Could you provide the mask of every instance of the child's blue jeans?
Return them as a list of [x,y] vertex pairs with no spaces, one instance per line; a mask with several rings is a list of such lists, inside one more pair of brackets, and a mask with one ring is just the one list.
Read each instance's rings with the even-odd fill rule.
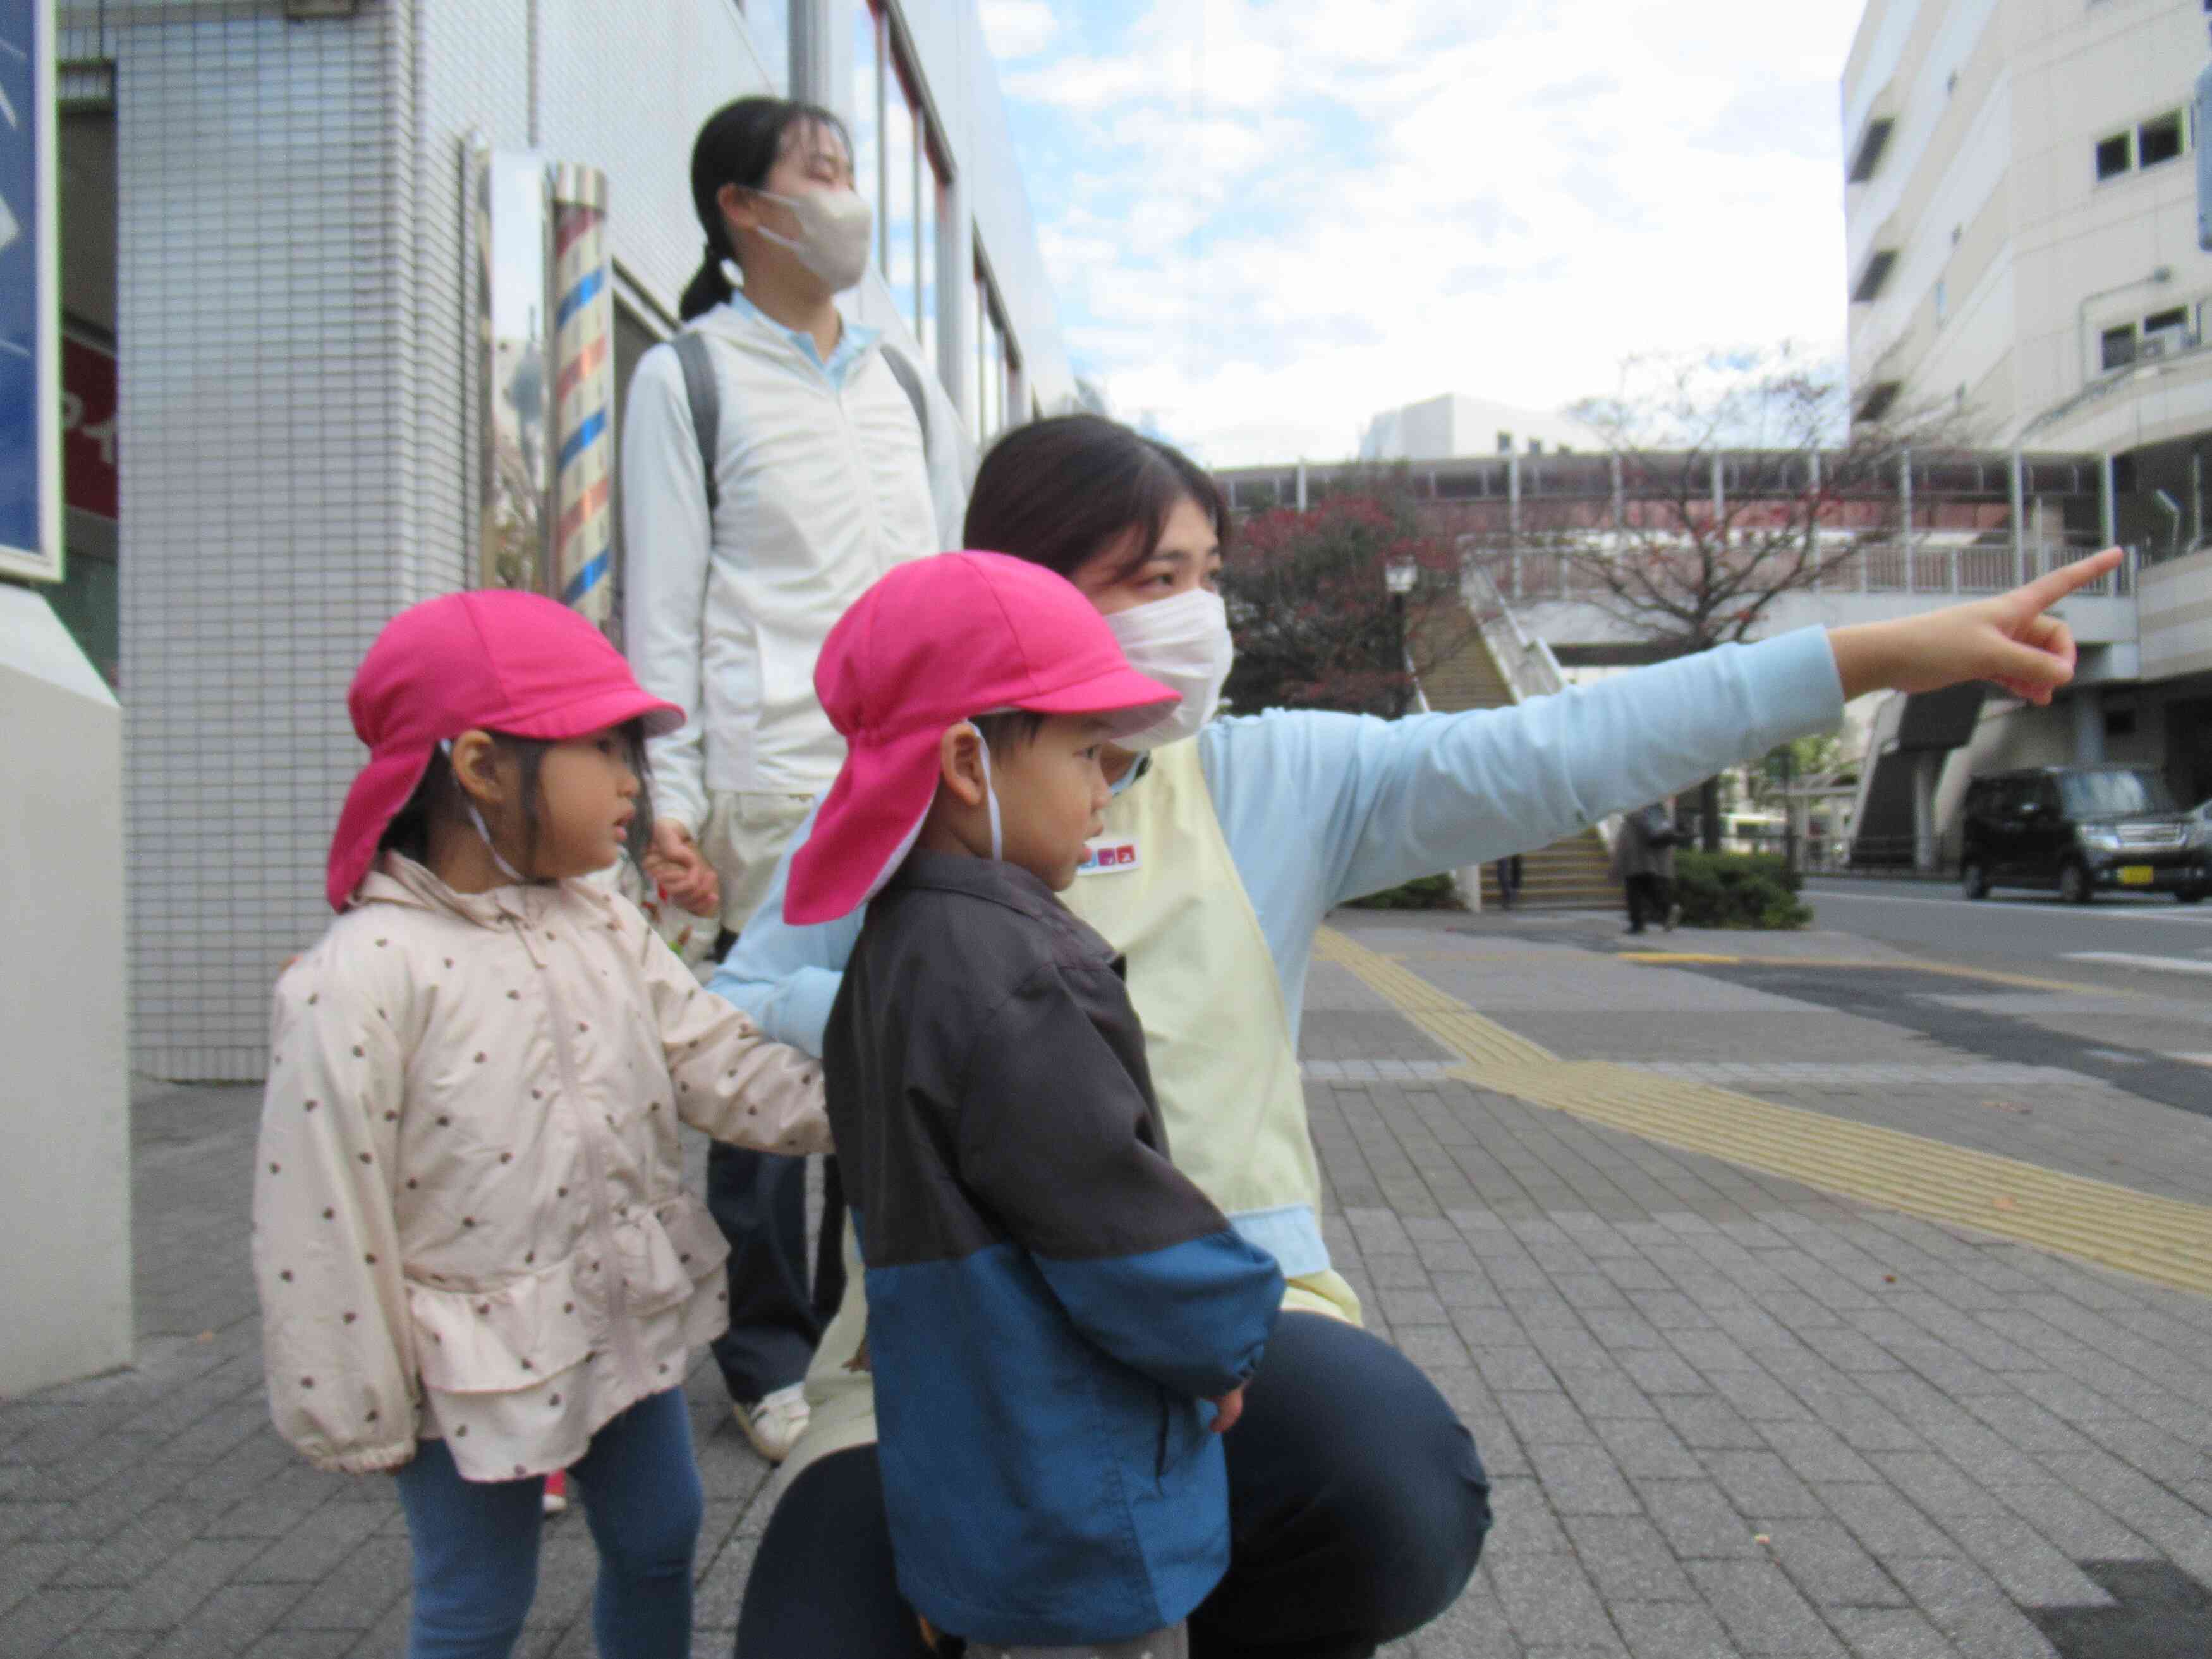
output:
[[[675,1388],[648,1397],[604,1425],[572,1472],[601,1561],[593,1603],[593,1633],[602,1659],[688,1659],[690,1650],[694,1556],[704,1506],[684,1393]],[[397,1476],[413,1549],[413,1601],[407,1659],[506,1659],[516,1644],[535,1592],[542,1515],[543,1478],[477,1484],[461,1480],[443,1440],[429,1438]]]

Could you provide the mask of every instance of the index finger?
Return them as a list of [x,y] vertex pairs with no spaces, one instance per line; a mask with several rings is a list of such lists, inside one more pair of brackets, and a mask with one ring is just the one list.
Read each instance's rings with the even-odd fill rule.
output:
[[2033,605],[2039,612],[2117,568],[2124,556],[2124,550],[2115,545],[2046,574],[2024,585],[2018,592]]

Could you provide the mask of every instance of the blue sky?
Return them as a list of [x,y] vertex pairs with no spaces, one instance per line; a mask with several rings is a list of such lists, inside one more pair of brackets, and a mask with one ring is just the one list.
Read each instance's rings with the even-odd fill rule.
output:
[[1213,465],[1346,455],[1376,411],[1448,390],[1545,410],[1613,387],[1630,353],[1796,341],[1818,356],[1841,352],[1844,317],[1838,82],[1860,0],[981,0],[1073,362],[1106,386],[1120,415],[1150,422]]

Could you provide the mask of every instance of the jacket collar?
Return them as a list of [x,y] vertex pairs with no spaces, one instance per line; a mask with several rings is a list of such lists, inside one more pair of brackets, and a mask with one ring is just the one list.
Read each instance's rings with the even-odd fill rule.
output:
[[602,910],[611,909],[607,896],[588,881],[571,879],[553,883],[507,884],[481,893],[462,894],[451,888],[422,864],[387,848],[355,892],[354,905],[384,903],[444,914],[487,927],[499,928],[511,920],[535,924],[544,920],[560,903],[579,898]]
[[951,893],[994,902],[1047,924],[1063,927],[1073,918],[1047,884],[1027,870],[1008,862],[980,857],[917,850],[910,854],[887,885],[892,889],[909,888]]

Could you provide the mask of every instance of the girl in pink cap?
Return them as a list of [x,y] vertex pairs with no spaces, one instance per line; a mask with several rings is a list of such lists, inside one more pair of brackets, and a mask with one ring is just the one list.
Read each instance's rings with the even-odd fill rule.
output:
[[[1358,1296],[1331,1262],[1297,1060],[1301,1006],[1318,927],[1332,905],[1411,878],[1541,847],[1607,813],[1633,808],[1797,735],[1835,727],[1846,698],[1882,688],[1921,691],[1983,678],[2041,702],[2072,675],[2075,645],[2048,607],[2117,562],[2112,550],[1998,597],[1881,623],[1797,632],[1636,671],[1508,709],[1383,720],[1306,710],[1212,720],[1231,664],[1232,640],[1214,581],[1232,526],[1217,483],[1176,450],[1103,418],[1079,415],[1033,422],[1002,438],[978,471],[963,538],[1066,574],[1104,617],[1133,667],[1182,694],[1170,721],[1115,744],[1104,758],[1114,792],[1096,852],[1064,902],[1127,957],[1127,983],[1176,1167],[1279,1266],[1289,1284],[1262,1372],[1224,1446],[1231,1529],[1227,1572],[1188,1620],[1190,1651],[1201,1659],[1355,1659],[1436,1618],[1468,1582],[1490,1522],[1487,1480],[1468,1428],[1414,1360],[1363,1328]],[[866,1327],[857,1281],[809,1373],[811,1423],[760,1542],[738,1626],[738,1659],[907,1659],[923,1651],[894,1568],[875,1377],[855,1363]],[[864,923],[858,915],[799,926],[789,860],[714,984],[776,1036],[817,1054]]]
[[402,612],[372,645],[349,693],[353,724],[371,755],[349,790],[331,848],[326,891],[337,919],[280,981],[256,1177],[253,1249],[270,1408],[280,1432],[320,1468],[354,1474],[395,1472],[415,1553],[410,1656],[506,1656],[533,1599],[544,1477],[573,1468],[602,1560],[593,1623],[601,1654],[672,1659],[690,1653],[692,1559],[703,1504],[681,1386],[689,1351],[726,1322],[722,1238],[682,1184],[677,1123],[784,1154],[827,1150],[819,1068],[699,987],[634,907],[585,878],[612,863],[644,810],[642,741],[683,716],[640,690],[617,652],[581,617],[534,594],[481,591],[433,600]]

